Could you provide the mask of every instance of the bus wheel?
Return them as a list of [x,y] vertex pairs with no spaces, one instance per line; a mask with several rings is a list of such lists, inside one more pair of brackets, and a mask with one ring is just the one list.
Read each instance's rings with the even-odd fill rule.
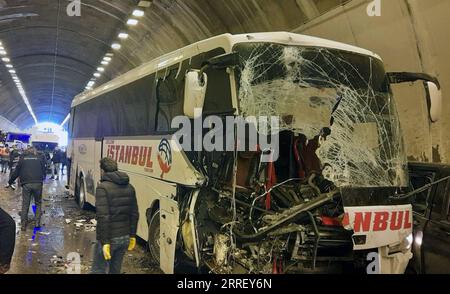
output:
[[160,265],[160,210],[158,209],[150,218],[148,221],[148,228],[149,226],[148,235],[148,248],[150,252],[151,261],[157,265]]
[[83,177],[79,177],[81,178],[79,179],[75,195],[76,197],[75,196],[78,205],[82,210],[86,209],[87,206],[85,201],[86,199],[86,194],[85,190],[84,181]]

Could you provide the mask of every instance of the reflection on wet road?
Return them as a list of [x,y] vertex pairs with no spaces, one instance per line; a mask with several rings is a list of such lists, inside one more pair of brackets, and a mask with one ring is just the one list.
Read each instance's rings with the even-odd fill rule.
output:
[[[9,174],[0,174],[0,206],[14,217],[17,225],[16,246],[10,272],[12,274],[63,274],[74,268],[74,263],[68,262],[68,254],[75,252],[79,254],[81,262],[81,274],[89,273],[92,260],[92,251],[95,240],[95,211],[80,211],[74,200],[69,196],[64,188],[65,178],[60,181],[46,180],[44,184],[42,227],[40,231],[33,229],[34,222],[30,223],[26,232],[20,232],[21,187],[15,191],[4,188]],[[156,269],[150,266],[148,256],[143,246],[137,246],[136,250],[126,254],[122,270],[124,273],[135,274],[161,273]],[[33,211],[30,206],[29,219],[32,220],[34,216]]]

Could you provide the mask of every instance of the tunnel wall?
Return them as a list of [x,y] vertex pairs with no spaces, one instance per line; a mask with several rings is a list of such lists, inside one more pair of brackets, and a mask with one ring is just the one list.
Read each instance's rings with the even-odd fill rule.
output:
[[20,132],[20,129],[13,123],[7,119],[2,116],[0,116],[0,130],[4,131],[5,132]]
[[450,163],[450,49],[450,43],[448,23],[448,15],[450,11],[450,0],[381,0],[381,16],[369,17],[367,13],[368,0],[354,0],[337,8],[297,28],[294,32],[317,36],[351,44],[372,50],[382,57],[388,71],[405,71],[426,72],[437,76],[441,82],[443,94],[443,108],[441,121],[434,124],[429,123],[424,90],[421,83],[411,84],[394,85],[393,89],[398,107],[406,144],[409,160],[443,162]]

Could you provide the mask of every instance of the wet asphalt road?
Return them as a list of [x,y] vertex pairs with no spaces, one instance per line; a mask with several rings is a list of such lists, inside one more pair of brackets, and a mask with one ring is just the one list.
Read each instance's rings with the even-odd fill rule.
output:
[[[26,232],[20,232],[21,187],[15,191],[3,188],[7,183],[9,173],[0,175],[0,206],[15,219],[17,227],[16,246],[9,274],[66,274],[69,270],[77,268],[77,263],[72,263],[67,261],[69,253],[75,256],[79,255],[81,263],[81,274],[89,274],[92,261],[92,253],[95,240],[95,226],[91,225],[91,220],[95,218],[95,213],[93,209],[89,211],[80,211],[74,200],[67,193],[64,187],[65,179],[58,181],[47,179],[44,184],[42,228],[40,232],[34,229],[34,222],[30,223]],[[160,273],[160,271],[150,264],[147,253],[143,244],[138,244],[135,250],[125,255],[122,271],[127,274],[145,274]],[[30,206],[29,219],[35,217]]]

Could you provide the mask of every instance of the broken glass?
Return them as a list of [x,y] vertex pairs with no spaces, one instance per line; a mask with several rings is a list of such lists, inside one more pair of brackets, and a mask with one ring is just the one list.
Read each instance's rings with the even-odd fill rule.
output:
[[279,129],[270,131],[273,133],[284,130],[289,130],[297,134],[303,134],[310,140],[318,136],[323,128],[331,128],[331,135],[321,142],[321,148],[316,152],[324,168],[323,175],[340,187],[390,187],[407,185],[406,159],[400,125],[396,108],[385,73],[382,61],[374,57],[330,48],[293,46],[269,43],[243,43],[235,45],[234,50],[240,53],[241,64],[237,72],[239,91],[240,114],[245,117],[250,116],[277,116],[280,120]]

